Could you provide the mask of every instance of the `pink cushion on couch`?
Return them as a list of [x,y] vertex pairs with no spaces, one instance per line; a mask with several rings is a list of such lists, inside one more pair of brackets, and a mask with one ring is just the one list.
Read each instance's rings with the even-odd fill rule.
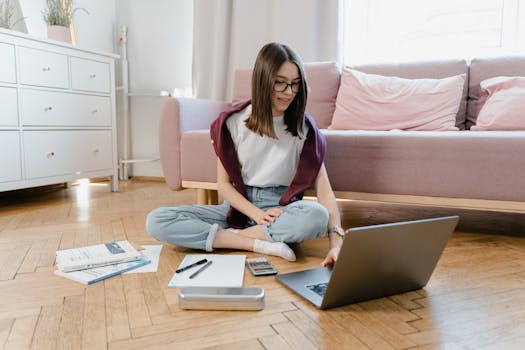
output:
[[237,69],[234,73],[233,90],[232,99],[232,103],[235,104],[239,102],[247,100],[251,98],[251,83],[252,69]]
[[477,117],[476,124],[470,129],[474,131],[487,130],[525,130],[525,77],[497,77],[481,81],[480,88],[487,92],[488,96]]
[[497,57],[485,57],[472,59],[469,66],[468,93],[468,109],[466,127],[469,129],[476,124],[476,119],[483,105],[488,97],[488,93],[480,87],[480,82],[494,77],[507,76],[525,76],[525,55],[517,56],[513,55]]
[[[335,108],[335,103],[339,86],[340,72],[338,67],[335,62],[323,62],[319,63],[304,63],[305,74],[308,82],[309,90],[306,111],[313,116],[319,128],[327,128],[330,124]],[[252,69],[237,69],[234,74],[234,81],[232,102],[235,103],[251,98],[251,81]]]
[[333,62],[326,62],[324,63],[307,63],[304,67],[308,82],[309,90],[306,111],[313,116],[319,128],[326,128],[330,125],[336,106],[336,100],[338,92],[340,80],[340,71],[338,66]]
[[[465,124],[467,107],[468,85],[470,72],[466,60],[462,59],[448,59],[446,60],[423,61],[411,62],[377,63],[369,64],[362,64],[348,67],[364,73],[386,76],[398,77],[408,79],[420,79],[424,78],[439,79],[454,76],[461,74],[466,74],[466,82],[464,86],[459,110],[456,116],[456,122],[455,126],[461,130],[465,130]],[[521,74],[512,74],[516,76]]]
[[396,77],[362,73],[356,70],[345,68],[342,73],[341,84],[337,97],[335,114],[329,129],[344,130],[390,130],[394,129],[411,130],[459,130],[455,125],[465,82],[465,74],[439,79],[407,79]]

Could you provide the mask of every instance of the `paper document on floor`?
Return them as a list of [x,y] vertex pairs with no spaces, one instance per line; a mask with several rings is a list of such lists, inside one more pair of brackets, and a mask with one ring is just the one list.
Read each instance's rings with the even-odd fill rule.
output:
[[[182,268],[203,259],[213,262],[195,276],[194,273],[204,266],[198,265],[192,268],[174,274],[167,287],[176,287],[176,288],[197,286],[195,287],[242,287],[245,267],[246,255],[230,255],[208,254],[187,254],[177,269]],[[194,278],[190,278],[193,274]]]
[[140,251],[143,256],[148,260],[150,260],[150,263],[141,267],[125,272],[125,274],[132,273],[140,273],[157,272],[159,262],[160,258],[160,254],[163,246],[161,245],[142,245],[143,250]]

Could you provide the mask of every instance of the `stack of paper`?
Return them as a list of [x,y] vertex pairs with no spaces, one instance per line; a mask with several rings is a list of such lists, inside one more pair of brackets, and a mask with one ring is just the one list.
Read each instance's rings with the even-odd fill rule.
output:
[[63,250],[56,251],[56,262],[59,269],[63,272],[68,272],[97,267],[141,259],[141,253],[133,247],[128,241],[119,241]]
[[58,269],[55,274],[72,280],[86,284],[91,284],[110,277],[139,268],[150,263],[150,259],[132,246],[128,241],[113,242],[83,247],[57,251],[56,258]]
[[230,255],[208,254],[187,254],[178,268],[181,269],[200,260],[205,259],[212,262],[206,269],[193,278],[191,278],[195,271],[199,269],[199,266],[174,274],[167,287],[178,288],[194,286],[213,287],[242,287],[245,267],[246,255]]

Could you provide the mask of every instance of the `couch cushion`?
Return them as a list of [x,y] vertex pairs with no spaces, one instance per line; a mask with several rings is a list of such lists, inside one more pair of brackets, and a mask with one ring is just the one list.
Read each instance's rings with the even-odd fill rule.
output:
[[525,148],[525,131],[430,131],[426,132],[410,131],[352,131],[322,130],[327,140],[327,154],[325,160],[327,172],[334,190],[339,191],[462,198],[496,200],[525,201],[525,162],[519,161],[517,157]]
[[237,69],[234,73],[233,89],[232,104],[235,104],[247,100],[251,98],[251,83],[252,69]]
[[336,103],[336,109],[329,129],[350,130],[390,130],[394,129],[409,130],[459,130],[455,126],[455,122],[465,84],[465,73],[456,76],[439,79],[408,79],[363,73],[346,67],[343,71]]
[[[466,73],[468,78],[468,67],[466,61],[462,59],[453,59],[449,60],[429,61],[418,62],[398,63],[371,64],[369,65],[359,65],[348,67],[366,73],[387,76],[392,76],[409,79],[431,78],[436,79],[449,77]],[[467,83],[464,85],[460,106],[456,116],[456,121],[455,125],[461,130],[465,129],[467,102]]]
[[525,130],[525,77],[496,77],[481,81],[480,88],[488,93],[488,97],[482,107],[477,117],[476,124],[471,127],[472,131],[487,130]]
[[206,182],[215,183],[217,180],[217,157],[211,143],[210,130],[206,129],[207,130],[193,130],[185,132],[181,139],[181,175],[182,181]]
[[[335,62],[321,62],[319,63],[304,63],[304,69],[308,83],[309,89],[306,111],[313,116],[319,128],[326,128],[330,125],[335,108],[335,103],[339,86],[340,71]],[[232,101],[234,103],[251,98],[251,79],[252,69],[240,69],[235,71],[234,76],[233,96]]]
[[493,77],[504,76],[525,76],[525,56],[507,56],[505,57],[481,58],[476,58],[472,59],[469,69],[469,98],[466,127],[468,128],[476,124],[476,120],[479,113],[488,96],[487,92],[481,89],[480,82]]
[[[391,194],[516,201],[525,201],[525,162],[517,161],[516,154],[521,154],[525,146],[525,131],[431,131],[427,132],[409,131],[343,131],[322,129],[327,141],[326,168],[334,191],[344,191]],[[181,150],[182,180],[216,183],[216,157],[211,144],[209,130],[195,130],[186,132],[182,137]]]

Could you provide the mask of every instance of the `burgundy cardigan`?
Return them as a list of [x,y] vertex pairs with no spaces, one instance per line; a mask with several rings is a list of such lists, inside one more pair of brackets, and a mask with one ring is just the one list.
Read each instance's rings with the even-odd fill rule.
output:
[[[309,114],[305,114],[305,119],[309,127],[305,142],[300,156],[297,170],[291,183],[280,199],[279,204],[283,206],[295,201],[302,199],[305,191],[313,185],[320,169],[323,163],[326,151],[326,142],[324,137],[319,131],[313,119]],[[227,118],[233,114],[242,110],[252,103],[248,100],[231,106],[220,114],[218,118],[211,124],[210,132],[213,146],[217,155],[229,176],[234,188],[245,197],[247,197],[244,184],[241,173],[241,169],[233,140],[225,122]],[[227,220],[230,226],[236,228],[245,228],[247,224],[248,219],[245,215],[234,208],[230,207]]]

